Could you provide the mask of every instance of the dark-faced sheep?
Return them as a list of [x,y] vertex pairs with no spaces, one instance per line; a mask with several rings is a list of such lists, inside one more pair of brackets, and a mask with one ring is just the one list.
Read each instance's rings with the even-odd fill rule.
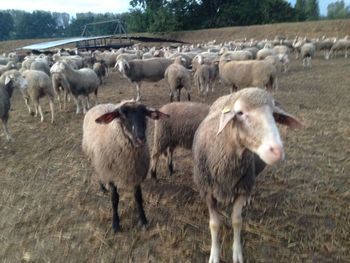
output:
[[150,173],[152,178],[156,178],[156,174],[157,164],[160,156],[163,154],[167,156],[167,160],[169,175],[173,174],[173,164],[172,160],[173,152],[176,147],[181,147],[187,149],[191,149],[194,135],[196,130],[201,122],[208,113],[209,109],[209,105],[196,102],[174,102],[162,106],[159,110],[171,117],[167,119],[162,119],[155,122],[153,147],[152,152]]
[[256,176],[268,165],[274,164],[284,158],[283,145],[275,122],[295,128],[300,127],[300,123],[293,117],[277,107],[272,97],[267,91],[257,88],[247,88],[230,95],[219,98],[219,101],[202,122],[196,132],[193,143],[194,165],[194,181],[207,204],[210,218],[209,223],[212,240],[209,263],[219,263],[220,249],[219,233],[220,219],[217,203],[233,205],[232,222],[234,232],[233,239],[233,263],[243,263],[243,259],[240,235],[242,224],[242,208],[250,196]]
[[128,189],[133,189],[135,199],[139,214],[139,221],[141,225],[146,225],[147,221],[143,207],[141,184],[146,177],[148,172],[150,156],[148,146],[146,142],[146,134],[147,118],[157,119],[167,117],[167,116],[159,111],[136,102],[132,101],[126,101],[117,105],[111,104],[103,104],[95,106],[86,113],[83,126],[83,137],[82,144],[83,150],[91,161],[94,168],[102,184],[108,184],[110,188],[113,213],[113,220],[112,227],[115,232],[120,231],[118,208],[119,197],[117,187],[124,187]]

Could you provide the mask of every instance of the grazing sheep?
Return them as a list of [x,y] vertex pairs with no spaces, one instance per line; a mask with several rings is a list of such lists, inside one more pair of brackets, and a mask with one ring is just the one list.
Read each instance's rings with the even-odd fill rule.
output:
[[127,61],[123,60],[119,60],[116,65],[121,73],[133,83],[136,83],[137,96],[136,100],[138,101],[141,100],[140,90],[141,82],[143,81],[156,82],[164,78],[164,74],[168,66],[174,62],[170,59],[160,58],[154,58],[152,59]]
[[335,42],[334,43],[331,48],[327,55],[326,56],[327,61],[330,57],[334,56],[335,52],[339,51],[340,50],[344,50],[345,52],[345,53],[344,57],[347,58],[348,56],[348,50],[350,47],[350,40],[346,39],[340,39]]
[[243,263],[243,259],[240,235],[242,224],[242,209],[251,195],[256,176],[268,165],[272,165],[284,158],[284,152],[282,142],[275,122],[295,128],[302,126],[295,118],[277,107],[270,94],[264,90],[257,88],[247,88],[230,95],[225,96],[225,99],[219,98],[221,105],[216,104],[216,110],[209,113],[199,126],[195,134],[193,144],[194,166],[194,181],[198,188],[202,197],[206,200],[210,217],[209,224],[212,240],[209,263],[219,263],[220,251],[219,231],[220,225],[220,218],[217,202],[227,205],[234,205],[231,217],[234,232],[233,239],[233,263]]
[[79,114],[80,112],[79,100],[79,96],[85,96],[85,104],[82,99],[83,112],[85,113],[89,107],[89,94],[94,92],[95,98],[95,106],[98,102],[97,96],[98,92],[99,80],[96,74],[92,69],[88,68],[84,68],[77,70],[74,69],[65,62],[61,61],[54,64],[51,69],[51,73],[57,73],[65,76],[60,79],[66,79],[68,83],[69,90],[73,97],[75,101],[76,105],[76,113]]
[[206,64],[199,64],[194,74],[194,80],[195,84],[198,88],[198,92],[207,94],[210,88],[214,93],[214,83],[219,73],[218,62],[212,62],[210,65]]
[[189,102],[191,99],[190,93],[191,91],[191,76],[189,71],[183,66],[181,57],[177,57],[174,62],[173,64],[169,65],[165,72],[164,76],[167,83],[168,83],[170,92],[170,99],[171,103],[173,100],[174,94],[176,91],[177,95],[177,100],[180,101],[181,90],[183,87],[187,91],[187,95]]
[[262,88],[265,88],[270,91],[274,88],[277,88],[277,70],[275,66],[265,61],[258,61],[254,60],[248,61],[230,61],[220,60],[219,66],[219,70],[220,78],[224,84],[231,86],[231,92],[233,92],[240,88],[255,86]]
[[275,52],[275,54],[288,55],[290,54],[290,48],[288,46],[282,45],[277,45],[273,47],[273,49]]
[[133,188],[135,199],[139,214],[139,221],[142,226],[146,225],[147,221],[143,207],[141,184],[147,175],[150,159],[148,146],[146,140],[146,130],[147,122],[146,117],[154,119],[164,118],[169,116],[154,109],[133,101],[126,101],[117,105],[111,104],[101,104],[94,107],[88,111],[84,118],[82,146],[83,150],[90,160],[102,184],[108,184],[110,188],[113,213],[113,221],[112,225],[114,232],[121,231],[119,220],[118,209],[119,196],[117,191],[117,187]]
[[39,103],[39,99],[44,96],[47,96],[49,100],[49,104],[51,113],[51,123],[55,122],[54,121],[54,107],[53,102],[54,96],[54,92],[51,79],[47,74],[41,71],[35,70],[25,70],[22,74],[27,83],[27,85],[23,88],[21,90],[24,100],[30,114],[32,113],[31,109],[29,105],[29,99],[31,100],[34,106],[35,114],[34,116],[36,117],[39,111],[42,123],[44,121],[44,117],[42,109]]
[[155,122],[153,146],[151,160],[151,167],[150,169],[152,178],[156,178],[156,174],[157,164],[160,156],[163,154],[167,156],[167,160],[169,175],[172,175],[173,171],[173,165],[172,158],[174,149],[178,146],[187,149],[191,149],[194,135],[196,130],[201,122],[209,112],[209,105],[195,102],[174,102],[162,106],[159,110],[164,113],[169,115],[170,119],[159,120]]
[[278,55],[268,56],[263,60],[266,61],[267,61],[274,65],[279,73],[283,72],[287,72],[289,68],[290,61],[289,60],[288,55],[284,54],[276,54]]
[[306,43],[301,47],[301,51],[300,51],[304,67],[311,67],[311,60],[313,56],[314,58],[315,52],[315,45],[311,43]]
[[276,53],[276,51],[274,49],[266,47],[264,47],[264,48],[258,51],[257,54],[256,59],[258,60],[262,60],[266,58],[268,56],[275,55]]
[[93,69],[97,75],[100,81],[100,84],[104,84],[104,77],[106,77],[108,68],[107,64],[102,60],[99,62],[94,63],[93,68]]
[[10,101],[13,91],[17,84],[19,87],[23,87],[26,83],[24,79],[21,77],[18,78],[13,75],[15,74],[12,74],[5,77],[5,79],[4,84],[0,84],[0,118],[2,121],[4,131],[7,141],[11,140],[11,136],[8,130],[7,124],[8,122],[9,116],[9,112],[11,105],[11,101]]

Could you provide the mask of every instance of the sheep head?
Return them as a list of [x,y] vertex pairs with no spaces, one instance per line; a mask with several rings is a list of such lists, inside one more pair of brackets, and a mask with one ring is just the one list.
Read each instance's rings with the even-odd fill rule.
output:
[[[235,94],[231,104],[224,108],[221,113],[218,131],[218,136],[229,136],[241,145],[240,149],[247,149],[255,153],[266,163],[271,165],[284,158],[284,151],[282,142],[275,122],[294,128],[299,128],[302,126],[300,122],[277,106],[270,94],[265,90],[257,88],[247,88],[240,91]],[[220,135],[228,124],[231,124],[231,130],[227,129],[228,134]]]
[[134,147],[140,147],[145,145],[146,141],[146,133],[147,121],[146,117],[156,120],[162,118],[168,118],[168,115],[159,111],[155,109],[133,101],[126,101],[128,102],[121,103],[114,111],[106,113],[96,119],[96,123],[102,124],[106,124],[110,123],[115,119],[117,119],[121,126],[124,135],[128,140]]

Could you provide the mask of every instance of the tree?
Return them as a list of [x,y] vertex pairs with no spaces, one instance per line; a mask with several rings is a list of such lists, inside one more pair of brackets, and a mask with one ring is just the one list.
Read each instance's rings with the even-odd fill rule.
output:
[[349,6],[346,6],[344,1],[342,0],[341,1],[337,1],[328,5],[327,8],[327,18],[332,19],[350,18],[350,13]]
[[295,6],[296,16],[298,21],[305,21],[306,19],[306,0],[297,0]]
[[13,27],[14,22],[12,17],[9,13],[5,12],[0,12],[0,41],[9,39],[11,31],[14,29],[14,25]]
[[305,9],[306,15],[307,20],[318,20],[320,15],[319,12],[319,5],[317,0],[307,0],[306,3]]

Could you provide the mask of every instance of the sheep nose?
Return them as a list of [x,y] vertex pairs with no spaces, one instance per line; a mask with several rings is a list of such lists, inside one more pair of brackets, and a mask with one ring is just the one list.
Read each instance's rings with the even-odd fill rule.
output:
[[270,146],[269,150],[272,154],[276,160],[283,160],[284,158],[284,151],[283,146],[275,145],[277,146]]

